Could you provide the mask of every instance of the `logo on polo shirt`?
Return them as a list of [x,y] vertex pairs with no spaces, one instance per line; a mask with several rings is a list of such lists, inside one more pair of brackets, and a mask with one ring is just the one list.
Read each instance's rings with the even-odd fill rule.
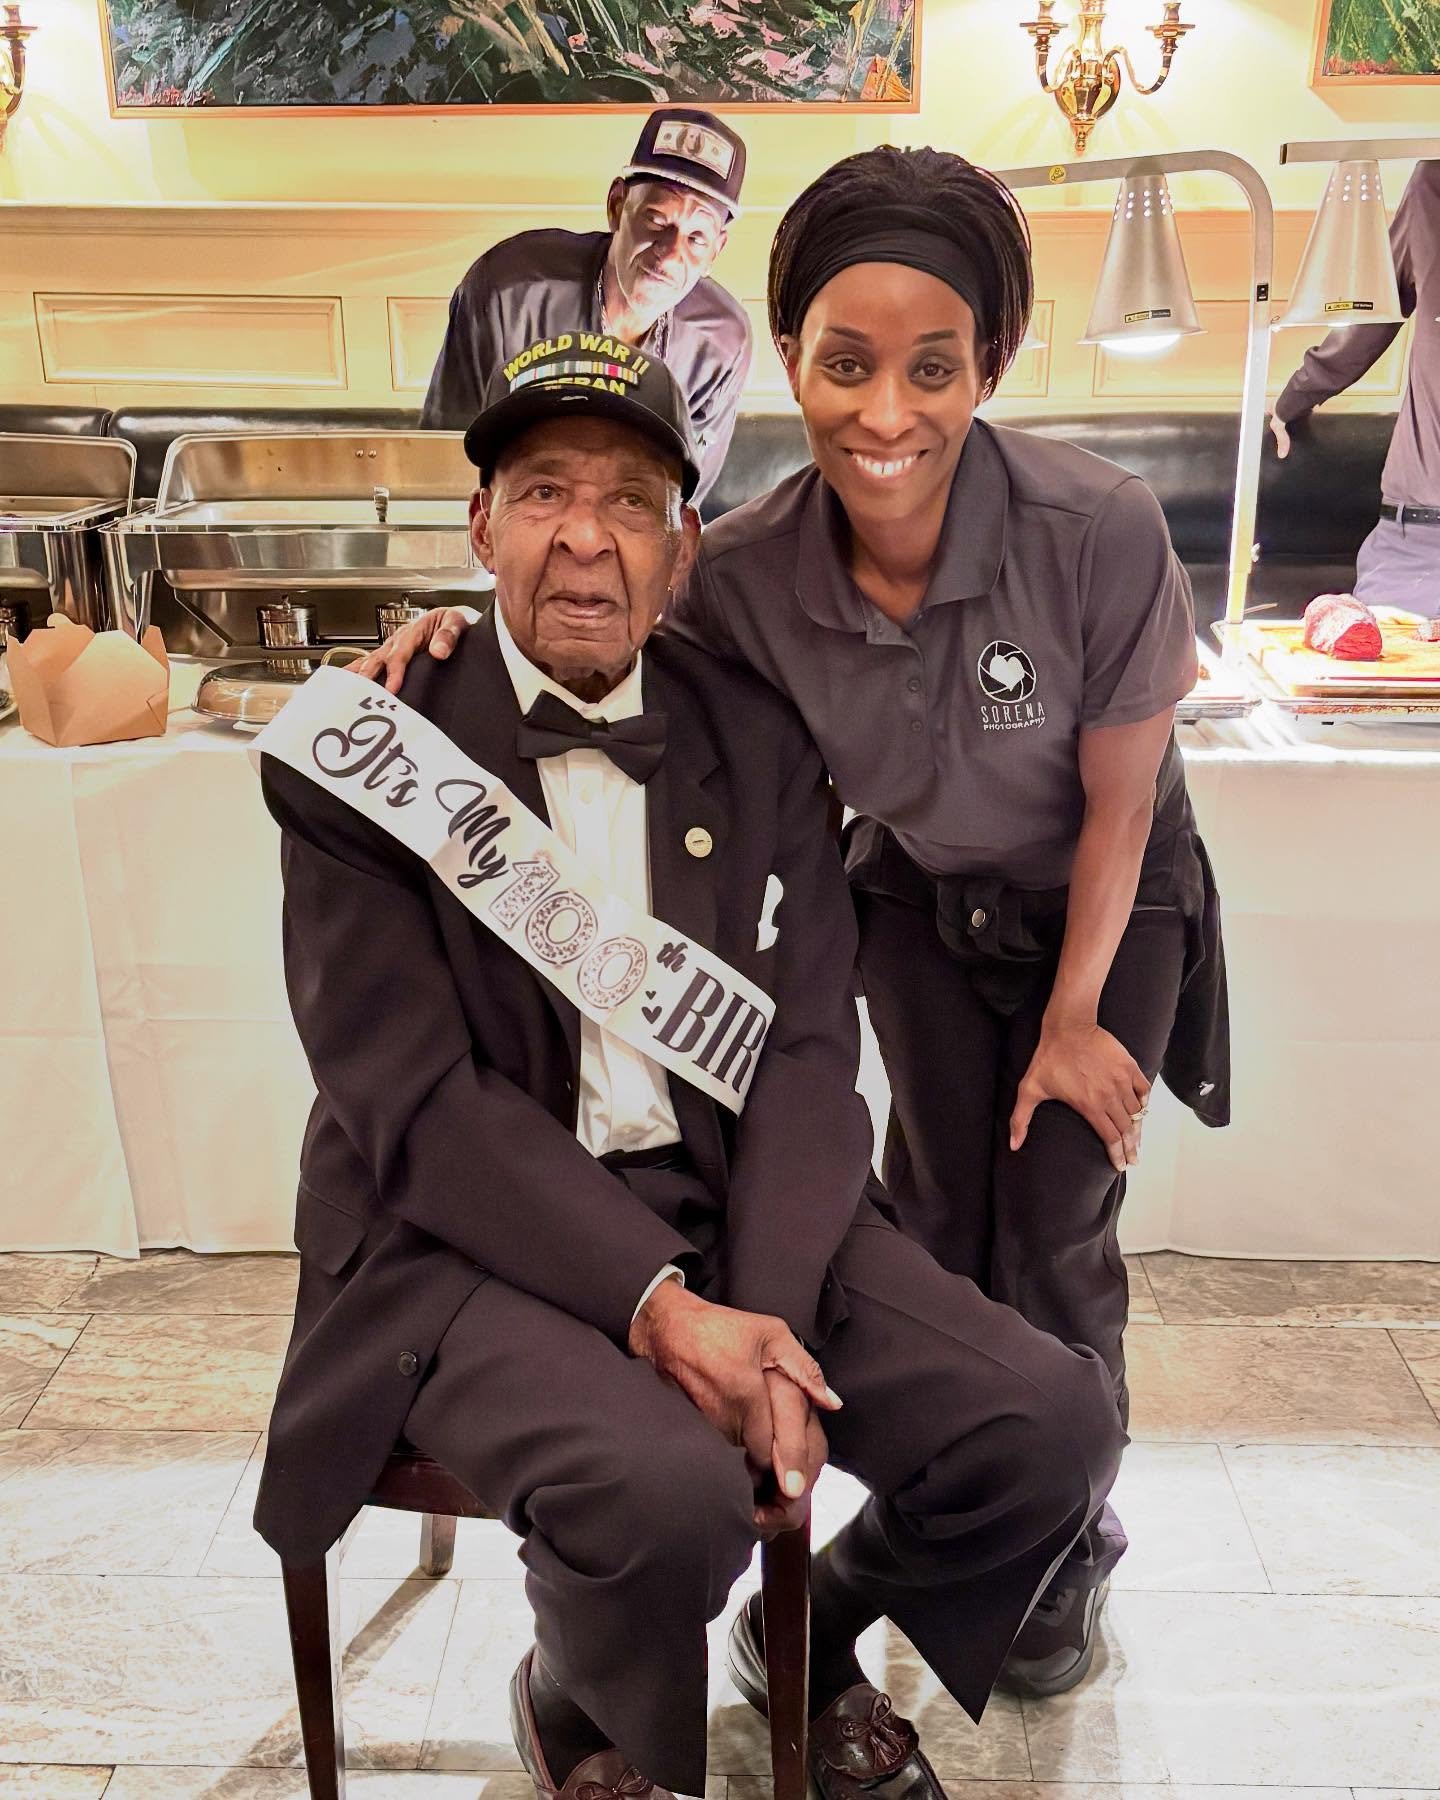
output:
[[983,649],[977,663],[977,678],[988,703],[981,706],[981,723],[984,730],[1013,730],[1039,726],[1045,723],[1044,705],[1036,698],[1038,680],[1034,661],[1023,648],[1010,641],[994,640]]
[[996,701],[1011,703],[1027,700],[1034,694],[1037,684],[1034,662],[1022,648],[1008,641],[998,640],[989,644],[981,653],[977,670],[981,687],[989,698]]

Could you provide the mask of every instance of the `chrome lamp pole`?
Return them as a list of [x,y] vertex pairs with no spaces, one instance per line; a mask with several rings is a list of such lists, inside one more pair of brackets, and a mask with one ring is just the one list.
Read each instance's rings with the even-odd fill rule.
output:
[[1250,575],[1257,550],[1254,539],[1264,427],[1274,242],[1273,201],[1263,177],[1248,161],[1219,149],[1161,153],[1152,157],[1063,163],[994,170],[995,175],[1012,189],[1059,186],[1071,182],[1121,181],[1135,175],[1216,172],[1229,177],[1245,194],[1251,220],[1251,264],[1247,314],[1247,332],[1230,537],[1223,644],[1225,661],[1233,663],[1240,655],[1237,625],[1244,615]]

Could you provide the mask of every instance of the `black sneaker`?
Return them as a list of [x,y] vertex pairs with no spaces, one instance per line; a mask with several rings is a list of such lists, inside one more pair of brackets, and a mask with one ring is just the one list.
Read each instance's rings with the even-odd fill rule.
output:
[[1050,1697],[1071,1690],[1086,1678],[1093,1661],[1099,1618],[1109,1593],[1108,1576],[1089,1588],[1064,1588],[1045,1595],[1036,1606],[1016,1640],[998,1678],[997,1687],[1011,1693],[1035,1698]]

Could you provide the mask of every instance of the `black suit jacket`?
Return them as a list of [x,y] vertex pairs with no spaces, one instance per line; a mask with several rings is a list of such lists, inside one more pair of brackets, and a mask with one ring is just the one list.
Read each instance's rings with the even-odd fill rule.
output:
[[[590,1323],[623,1345],[639,1294],[666,1261],[694,1266],[692,1246],[576,1140],[580,1015],[506,944],[472,917],[426,866],[377,827],[286,765],[264,759],[264,798],[282,828],[285,970],[295,1020],[319,1091],[303,1144],[295,1237],[303,1261],[296,1324],[275,1404],[256,1525],[290,1559],[320,1557],[355,1513],[402,1427],[419,1379],[451,1319],[480,1282],[492,1274]],[[837,847],[828,831],[823,767],[798,715],[759,678],[659,634],[644,651],[644,704],[669,718],[667,758],[647,788],[653,914],[706,944],[775,998],[776,1015],[739,1119],[673,1075],[669,1087],[685,1145],[722,1213],[723,1298],[740,1308],[777,1314],[812,1342],[844,1304],[829,1283],[828,1264],[856,1211],[869,1174],[870,1121],[856,1090],[858,1027],[851,991],[856,929]],[[423,656],[412,664],[401,696],[546,818],[538,767],[514,753],[519,710],[489,615],[443,664]],[[774,946],[756,948],[768,878],[784,883]],[[692,856],[683,839],[697,825],[714,841],[709,857]]]

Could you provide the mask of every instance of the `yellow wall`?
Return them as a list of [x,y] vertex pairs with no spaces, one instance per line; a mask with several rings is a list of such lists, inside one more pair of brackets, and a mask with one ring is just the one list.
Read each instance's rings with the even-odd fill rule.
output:
[[[34,23],[27,96],[0,157],[0,398],[242,404],[416,404],[451,287],[478,250],[527,224],[596,226],[607,173],[622,163],[639,124],[636,115],[219,117],[115,120],[109,117],[95,0],[24,0]],[[1198,30],[1181,45],[1170,84],[1154,99],[1127,94],[1094,134],[1093,157],[1217,146],[1249,158],[1269,181],[1277,206],[1276,296],[1283,301],[1326,171],[1276,164],[1283,139],[1440,130],[1440,88],[1321,90],[1309,88],[1316,0],[1184,0]],[[746,211],[718,273],[751,309],[761,342],[748,404],[784,404],[780,372],[763,341],[763,271],[770,238],[785,201],[834,158],[885,140],[951,146],[993,167],[1055,160],[1070,154],[1068,128],[1035,86],[1029,41],[1017,26],[1032,0],[923,0],[923,111],[917,116],[741,115],[751,152]],[[1054,348],[1016,366],[1006,406],[1226,405],[1238,391],[1247,257],[1243,201],[1223,177],[1182,176],[1173,185],[1207,334],[1160,361],[1118,370],[1079,346],[1114,189],[1092,185],[1024,194],[1035,220],[1038,291]],[[1159,0],[1111,0],[1111,29],[1149,70]],[[1401,364],[1393,355],[1350,404],[1394,404]],[[1272,386],[1299,360],[1304,334],[1276,337]],[[1392,203],[1408,171],[1393,162],[1384,171]]]
[[[172,204],[17,207],[0,220],[7,252],[0,268],[0,398],[111,405],[418,406],[441,337],[450,287],[476,248],[513,232],[534,216],[527,207],[363,206],[343,203]],[[1153,360],[1116,359],[1081,344],[1108,223],[1097,213],[1044,214],[1035,220],[1036,322],[1049,347],[1020,357],[993,410],[1201,409],[1234,404],[1242,375],[1250,235],[1245,215],[1214,210],[1184,215],[1184,243],[1204,334]],[[750,311],[758,350],[745,405],[754,411],[788,407],[782,369],[765,336],[763,295],[769,220],[749,218],[726,254],[724,277]],[[1400,389],[1403,356],[1397,346],[1337,406],[1392,407]],[[1307,214],[1292,210],[1277,218],[1276,299],[1282,305],[1309,226]],[[1271,389],[1277,389],[1317,333],[1283,332],[1272,339]],[[554,206],[542,214],[549,223],[580,229],[585,211]]]

